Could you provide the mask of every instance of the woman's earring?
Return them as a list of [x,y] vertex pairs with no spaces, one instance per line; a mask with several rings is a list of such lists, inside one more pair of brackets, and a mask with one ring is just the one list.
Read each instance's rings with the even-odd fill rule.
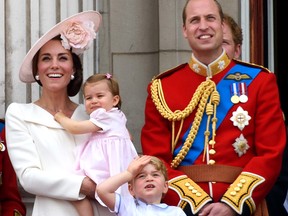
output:
[[74,80],[75,77],[72,73],[71,78],[71,80]]
[[39,81],[39,75],[35,75],[35,80]]

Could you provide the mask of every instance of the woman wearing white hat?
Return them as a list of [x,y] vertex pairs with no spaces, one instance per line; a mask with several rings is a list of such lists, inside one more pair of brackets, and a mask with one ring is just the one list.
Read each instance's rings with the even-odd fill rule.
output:
[[88,135],[72,135],[64,130],[54,119],[54,115],[57,111],[62,110],[68,116],[74,119],[81,120],[88,118],[82,105],[75,104],[69,97],[74,96],[79,92],[83,80],[82,67],[79,55],[88,49],[96,35],[101,21],[101,15],[95,11],[87,11],[72,16],[57,24],[39,39],[30,50],[25,57],[20,69],[20,80],[27,83],[37,82],[42,88],[41,97],[34,102],[27,104],[13,103],[8,106],[6,113],[6,125],[7,143],[12,163],[22,186],[28,192],[36,195],[32,216],[74,216],[79,215],[70,201],[82,200],[86,195],[91,198],[95,216],[111,215],[107,208],[100,206],[94,198],[96,185],[87,177],[75,174],[73,165],[75,160],[74,149],[86,139]]

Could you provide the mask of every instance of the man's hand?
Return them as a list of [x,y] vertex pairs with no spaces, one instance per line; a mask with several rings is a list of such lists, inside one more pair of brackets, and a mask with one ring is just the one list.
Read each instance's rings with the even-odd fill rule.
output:
[[201,211],[200,210],[199,216],[235,216],[237,215],[235,211],[233,211],[231,207],[230,207],[224,203],[218,202],[219,203],[214,203],[205,205]]

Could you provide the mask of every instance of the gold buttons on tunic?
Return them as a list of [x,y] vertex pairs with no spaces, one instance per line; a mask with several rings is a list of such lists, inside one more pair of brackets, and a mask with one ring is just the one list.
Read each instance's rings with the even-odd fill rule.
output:
[[240,179],[238,184],[237,182],[237,187],[235,187],[234,186],[233,191],[230,192],[231,197],[232,196],[234,196],[238,193],[236,192],[240,192],[243,187],[243,183],[244,185],[246,182],[246,180],[245,179]]
[[193,186],[189,186],[188,188],[189,190],[193,190],[195,188]]
[[200,192],[196,189],[194,188],[196,187],[192,186],[189,182],[187,182],[184,184],[188,189],[190,191],[192,191],[190,192],[194,194],[198,197],[202,196],[202,193]]
[[214,149],[210,149],[209,152],[210,155],[214,155],[216,152]]
[[240,191],[240,188],[239,187],[235,187],[234,189],[236,192]]
[[5,151],[5,146],[2,140],[0,143],[0,151]]
[[208,164],[212,165],[216,163],[215,160],[211,160],[213,159],[209,160]]

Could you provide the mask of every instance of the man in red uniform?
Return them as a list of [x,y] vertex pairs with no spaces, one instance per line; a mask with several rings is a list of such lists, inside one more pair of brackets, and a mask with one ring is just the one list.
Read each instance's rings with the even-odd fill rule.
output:
[[171,205],[179,205],[184,209],[187,215],[216,216],[251,215],[256,212],[263,216],[261,209],[268,211],[263,200],[273,185],[280,171],[282,156],[286,140],[286,134],[283,116],[280,106],[277,83],[275,75],[263,67],[229,59],[222,47],[223,35],[223,14],[220,4],[214,0],[191,0],[186,3],[183,12],[183,35],[188,41],[193,52],[190,61],[164,73],[154,78],[148,87],[148,94],[145,110],[145,122],[141,136],[143,154],[154,155],[164,160],[167,165],[169,176],[169,190],[164,201]]
[[[265,198],[267,203],[268,211],[270,216],[284,216],[288,214],[283,205],[286,195],[288,187],[288,146],[286,143],[285,149],[283,154],[282,167],[279,175],[276,182],[269,193]],[[239,58],[241,54],[241,48],[243,39],[241,27],[237,24],[233,18],[227,14],[224,14],[223,43],[223,47],[230,58]],[[287,121],[286,126],[287,128]]]
[[22,216],[26,215],[26,210],[25,206],[21,200],[20,194],[19,194],[16,175],[10,161],[5,143],[5,138],[4,121],[0,119],[0,142],[1,140],[0,147],[0,215],[3,216]]

